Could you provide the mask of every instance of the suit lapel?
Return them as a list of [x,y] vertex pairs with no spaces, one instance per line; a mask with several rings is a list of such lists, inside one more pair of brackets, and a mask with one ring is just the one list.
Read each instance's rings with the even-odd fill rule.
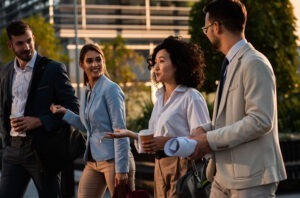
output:
[[[235,73],[237,69],[240,66],[241,62],[240,64],[241,59],[246,52],[252,48],[252,45],[248,43],[237,53],[229,64],[228,67],[225,84],[224,83],[223,94],[219,106],[218,112],[214,112],[213,116],[214,115],[215,116],[216,114],[216,118],[218,118],[223,110],[226,102],[227,101],[228,91],[229,88],[233,79]],[[217,94],[218,96],[219,87],[218,88],[216,96]],[[215,106],[214,108],[214,111],[216,110]]]
[[[7,84],[6,87],[7,85],[8,96],[8,100],[11,101],[12,101],[12,85],[14,72],[14,68],[13,63],[14,65],[13,61],[9,67],[8,74]],[[11,102],[10,103],[11,105]]]
[[29,110],[33,100],[32,101],[34,94],[35,93],[44,71],[47,65],[50,60],[49,59],[45,57],[40,57],[42,56],[38,55],[37,56],[33,70],[32,77],[29,85],[28,92],[28,96],[25,108],[25,113]]
[[[81,103],[80,107],[81,111],[81,115],[87,115],[87,117],[92,108],[95,108],[93,104],[94,101],[97,97],[97,95],[101,95],[103,90],[102,88],[105,87],[108,80],[104,74],[98,81],[95,85],[93,89],[93,94],[91,94],[91,95],[88,103],[87,100],[87,89],[84,94],[85,95],[82,95]],[[89,123],[87,122],[90,122],[85,119],[87,118],[84,118],[84,123],[83,123],[87,129],[90,129]]]
[[[3,86],[4,89],[3,94],[7,95],[6,96],[2,96],[4,101],[4,103],[2,104],[6,110],[3,112],[5,113],[4,118],[9,118],[9,114],[11,113],[12,97],[12,87],[14,71],[14,62],[11,62],[9,66],[8,65],[7,76],[3,79],[5,79]],[[5,98],[7,99],[4,99]]]

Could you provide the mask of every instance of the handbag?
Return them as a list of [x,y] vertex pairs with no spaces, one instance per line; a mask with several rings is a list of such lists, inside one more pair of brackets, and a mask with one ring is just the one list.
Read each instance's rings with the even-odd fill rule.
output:
[[112,198],[150,198],[150,194],[147,191],[143,190],[134,190],[133,192],[127,184],[125,185],[117,185],[115,188]]
[[209,161],[204,158],[198,161],[191,160],[191,169],[183,176],[178,179],[176,186],[176,192],[177,198],[187,197],[192,198],[208,198],[210,195],[211,183],[207,180],[206,175],[206,169],[208,162]]

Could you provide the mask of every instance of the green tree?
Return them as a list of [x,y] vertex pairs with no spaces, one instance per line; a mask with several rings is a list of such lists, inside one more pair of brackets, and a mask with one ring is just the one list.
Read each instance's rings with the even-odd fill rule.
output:
[[141,69],[141,65],[144,59],[143,57],[133,50],[132,49],[128,49],[125,44],[125,40],[120,36],[117,36],[116,38],[111,41],[104,43],[103,44],[103,51],[105,55],[106,61],[107,69],[113,81],[114,81],[125,86],[130,82],[130,83],[136,81],[136,75],[133,71],[133,68]]
[[[53,25],[45,21],[43,17],[39,15],[35,15],[25,19],[23,20],[26,22],[31,26],[35,39],[36,50],[42,55],[50,58],[56,60],[66,63],[68,62],[68,57],[66,53],[64,53],[62,45],[60,44],[60,40],[56,37],[55,32]],[[8,39],[7,37],[5,28],[1,30],[0,41],[0,59],[4,63],[6,63],[10,61],[14,58],[14,54],[8,49],[7,45]]]
[[143,82],[138,82],[136,72],[139,71],[143,74],[144,70],[142,66],[145,60],[143,56],[139,54],[135,51],[126,47],[125,41],[121,36],[117,36],[116,38],[109,42],[103,43],[103,51],[105,55],[107,69],[109,73],[112,80],[120,85],[125,93],[126,97],[126,110],[128,121],[132,120],[139,116],[142,112],[145,99],[149,98],[151,92],[149,88],[145,86]]
[[[295,18],[292,6],[289,0],[278,0],[270,1],[267,5],[258,0],[244,0],[247,9],[248,15],[246,30],[245,34],[248,41],[252,43],[254,47],[266,55],[273,66],[277,81],[277,88],[280,130],[283,131],[295,131],[300,129],[300,124],[294,120],[299,120],[299,116],[295,117],[292,115],[299,115],[300,108],[299,87],[299,76],[297,73],[298,58],[295,30]],[[209,41],[200,28],[204,25],[204,20],[205,16],[202,10],[209,0],[201,0],[194,5],[190,14],[190,28],[191,40],[197,43],[201,46],[205,53],[207,69],[207,79],[203,89],[208,93],[216,91],[216,79],[218,81],[221,62],[224,56],[213,50]],[[294,113],[287,115],[289,111]]]

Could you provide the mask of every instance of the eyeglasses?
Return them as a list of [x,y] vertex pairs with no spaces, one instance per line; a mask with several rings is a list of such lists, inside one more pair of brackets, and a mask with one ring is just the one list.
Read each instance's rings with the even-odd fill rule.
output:
[[206,35],[208,31],[209,27],[210,27],[216,23],[214,22],[212,23],[207,26],[205,26],[201,28],[204,34]]

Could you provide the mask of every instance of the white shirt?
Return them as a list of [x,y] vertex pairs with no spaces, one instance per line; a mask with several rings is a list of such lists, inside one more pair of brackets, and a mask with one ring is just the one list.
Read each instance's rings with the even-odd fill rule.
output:
[[[232,46],[226,55],[226,57],[229,62],[230,63],[234,57],[242,47],[246,44],[247,44],[247,40],[246,39],[242,39]],[[225,70],[224,75],[226,75],[229,64],[228,64]]]
[[[29,61],[25,67],[24,71],[17,65],[17,61],[15,58],[14,63],[14,71],[12,86],[12,103],[11,114],[23,114],[24,116],[25,107],[27,100],[28,94],[28,90],[32,75],[34,64],[36,60],[37,54],[36,50],[34,53],[33,58]],[[27,135],[25,133],[21,134],[20,134],[11,129],[10,134],[12,136],[21,136],[23,137]]]
[[157,99],[156,103],[155,103],[149,123],[149,128],[154,130],[154,136],[162,136],[173,137],[186,136],[190,135],[191,131],[199,126],[210,123],[210,118],[208,109],[205,100],[199,91],[193,88],[189,88],[184,86],[178,85],[171,95],[167,102],[163,105],[164,88],[160,88],[156,93]]

